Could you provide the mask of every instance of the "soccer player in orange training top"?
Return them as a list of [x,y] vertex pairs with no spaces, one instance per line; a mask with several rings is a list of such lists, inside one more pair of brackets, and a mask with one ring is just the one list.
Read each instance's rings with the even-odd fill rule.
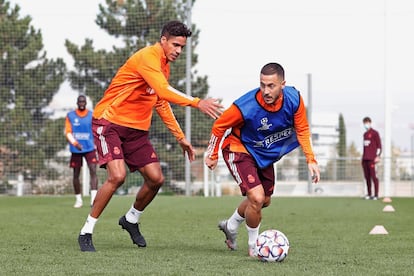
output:
[[65,134],[68,141],[71,153],[70,166],[73,170],[73,184],[76,200],[73,207],[78,208],[82,207],[83,203],[81,192],[80,177],[80,173],[84,157],[88,165],[90,177],[90,192],[91,198],[90,203],[91,207],[97,192],[98,185],[98,181],[96,172],[98,163],[97,158],[92,131],[92,112],[86,108],[87,103],[85,95],[80,95],[77,99],[77,109],[72,111],[67,114],[65,124]]
[[[366,131],[363,135],[363,146],[362,166],[366,182],[367,190],[367,194],[364,199],[368,199],[377,200],[379,191],[379,182],[378,178],[376,174],[376,165],[380,160],[380,156],[382,151],[381,142],[380,136],[378,132],[372,128],[371,124],[371,120],[368,116],[363,119],[364,129],[365,127]],[[374,184],[374,195],[372,195],[371,182],[371,178]]]
[[139,171],[144,178],[144,182],[137,194],[135,201],[125,215],[119,219],[119,225],[128,232],[134,244],[140,247],[146,247],[146,242],[138,227],[139,220],[144,210],[151,202],[164,182],[164,178],[157,155],[148,138],[152,115],[152,111],[154,107],[166,126],[175,137],[191,162],[195,159],[195,153],[191,144],[186,139],[172,111],[169,102],[183,106],[190,106],[196,108],[215,119],[222,114],[222,105],[215,99],[201,99],[188,96],[178,91],[169,85],[168,80],[170,73],[169,62],[175,61],[181,53],[191,32],[182,22],[172,21],[164,24],[159,42],[139,50],[128,59],[120,68],[112,80],[103,97],[96,105],[93,115],[93,131],[99,159],[100,166],[106,168],[107,178],[98,191],[93,206],[79,235],[78,240],[81,251],[96,251],[91,238],[96,222],[116,190],[124,183],[126,176],[125,162],[131,172]]
[[[213,126],[205,160],[205,164],[212,170],[216,167],[218,159],[218,153],[220,142],[225,137],[221,147],[224,160],[231,173],[239,186],[243,196],[248,196],[241,203],[229,219],[220,221],[218,226],[225,234],[225,242],[231,250],[236,250],[236,240],[239,225],[245,220],[248,233],[248,256],[254,256],[254,246],[259,233],[259,229],[262,217],[261,209],[270,205],[275,183],[275,178],[273,164],[285,155],[300,145],[305,155],[309,170],[314,182],[318,182],[320,178],[320,172],[312,150],[310,132],[303,100],[298,91],[293,87],[285,85],[284,69],[278,63],[269,63],[262,68],[260,74],[260,87],[252,90],[239,98],[216,120]],[[230,129],[232,133],[225,133]]]

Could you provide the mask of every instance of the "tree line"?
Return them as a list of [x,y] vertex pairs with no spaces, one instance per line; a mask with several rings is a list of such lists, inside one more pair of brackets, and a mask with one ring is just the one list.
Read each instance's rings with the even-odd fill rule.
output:
[[[79,45],[67,39],[63,45],[74,60],[74,69],[70,70],[62,58],[49,59],[43,44],[42,32],[33,28],[31,15],[21,15],[19,5],[12,6],[7,0],[0,0],[0,132],[0,177],[21,173],[27,178],[36,178],[40,176],[48,178],[55,178],[57,174],[47,161],[56,158],[56,153],[65,148],[67,143],[63,134],[64,118],[54,119],[45,110],[59,90],[62,83],[68,81],[72,89],[89,97],[94,103],[98,102],[118,69],[130,55],[141,48],[158,41],[161,29],[165,22],[171,20],[186,21],[186,8],[185,1],[176,0],[162,1],[158,0],[142,1],[118,1],[106,0],[104,4],[99,4],[99,12],[96,17],[95,22],[102,30],[122,41],[123,47],[113,47],[110,51],[99,49],[91,38],[85,38],[84,43]],[[184,178],[184,165],[182,153],[174,138],[163,125],[158,116],[154,112],[151,139],[162,161],[169,163],[176,162],[177,166],[172,166],[174,179]],[[213,120],[198,112],[192,112],[192,143],[196,146],[206,145]],[[183,57],[171,64],[171,86],[185,92],[185,53],[181,53]],[[193,68],[191,77],[193,90],[192,96],[203,98],[208,94],[208,77],[199,75]],[[199,31],[196,26],[192,24],[192,52],[191,63],[192,69],[197,63],[197,55],[195,50],[197,46]],[[185,109],[172,105],[174,112],[183,129],[185,128]]]

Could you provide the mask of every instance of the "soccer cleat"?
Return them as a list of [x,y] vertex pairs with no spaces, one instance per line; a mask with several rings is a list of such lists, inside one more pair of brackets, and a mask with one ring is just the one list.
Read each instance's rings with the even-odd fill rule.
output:
[[378,200],[378,197],[377,196],[373,196],[372,198],[371,196],[371,200]]
[[229,249],[234,250],[238,249],[237,248],[236,237],[237,239],[237,232],[235,232],[233,233],[228,230],[227,225],[227,220],[224,220],[219,222],[218,227],[221,231],[223,231],[226,237],[226,238],[225,242]]
[[80,234],[78,238],[78,242],[80,247],[80,250],[83,252],[94,252],[96,251],[92,241],[92,234],[88,233],[84,234]]
[[81,208],[83,206],[83,202],[76,201],[73,207],[76,208]]
[[127,221],[125,216],[122,216],[119,220],[119,224],[122,228],[128,232],[133,242],[133,244],[135,244],[139,247],[146,247],[146,242],[144,238],[141,234],[139,230],[139,226],[138,223],[131,223]]
[[368,195],[367,195],[363,198],[366,200],[368,200],[372,198]]

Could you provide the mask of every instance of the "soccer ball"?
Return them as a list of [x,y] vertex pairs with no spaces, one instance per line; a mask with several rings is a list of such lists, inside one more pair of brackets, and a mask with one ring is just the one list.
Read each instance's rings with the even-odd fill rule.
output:
[[268,262],[281,262],[287,257],[290,245],[288,240],[285,234],[278,230],[271,229],[263,232],[259,235],[256,241],[255,250],[255,254],[261,261]]

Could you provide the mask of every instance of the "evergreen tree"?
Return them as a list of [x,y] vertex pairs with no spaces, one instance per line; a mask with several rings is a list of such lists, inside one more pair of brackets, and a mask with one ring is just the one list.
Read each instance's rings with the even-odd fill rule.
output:
[[[7,164],[4,170],[6,174],[21,172],[33,173],[38,175],[45,171],[44,159],[52,157],[55,152],[41,150],[48,148],[52,141],[42,140],[46,137],[44,133],[50,131],[46,126],[49,120],[44,110],[58,90],[64,78],[66,67],[62,59],[53,60],[46,58],[46,53],[43,49],[42,36],[40,31],[31,26],[31,16],[19,17],[20,6],[11,7],[9,2],[0,0],[0,57],[0,114],[0,147],[11,153],[4,157],[3,162]],[[61,131],[58,135],[62,136]]]
[[347,180],[354,181],[363,180],[364,178],[362,169],[361,164],[361,160],[362,154],[358,151],[357,147],[354,142],[352,142],[348,149],[348,153],[347,156],[348,156],[346,164],[347,171],[349,172],[346,177]]
[[[186,1],[176,0],[150,0],[146,1],[132,0],[118,1],[106,0],[104,4],[99,5],[100,12],[97,16],[96,21],[97,25],[111,35],[122,40],[123,47],[112,47],[112,51],[96,50],[91,39],[86,39],[83,46],[79,46],[67,40],[66,47],[75,60],[75,69],[69,73],[70,84],[73,88],[86,94],[96,103],[101,99],[103,94],[119,67],[124,63],[126,59],[139,49],[159,41],[161,29],[167,21],[174,20],[186,21]],[[181,148],[163,124],[158,116],[154,113],[150,136],[153,144],[161,160],[170,164],[174,164],[173,171],[173,179],[184,179],[184,163]],[[193,130],[191,134],[193,145],[205,146],[209,138],[212,123],[211,119],[197,111],[193,111],[191,120]],[[185,50],[181,53],[181,57],[171,64],[171,74],[169,82],[172,86],[181,91],[185,91],[185,82],[186,78],[185,71]],[[193,91],[192,96],[203,98],[208,94],[207,76],[196,76],[196,71],[192,70],[192,83]],[[197,55],[193,52],[197,45],[199,32],[193,24],[192,29],[192,67],[197,63]],[[185,108],[172,105],[175,115],[184,131],[185,125]]]
[[346,134],[346,129],[343,116],[342,113],[339,116],[338,122],[339,134],[339,138],[337,146],[338,157],[337,168],[337,176],[338,180],[344,180],[346,177],[346,161],[345,159],[347,155]]

